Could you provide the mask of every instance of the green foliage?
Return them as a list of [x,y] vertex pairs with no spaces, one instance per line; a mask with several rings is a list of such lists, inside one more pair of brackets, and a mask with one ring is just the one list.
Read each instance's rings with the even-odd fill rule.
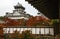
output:
[[9,34],[4,34],[4,39],[11,39],[9,36]]
[[0,20],[1,20],[5,17],[0,16]]
[[16,30],[15,32],[11,34],[11,39],[20,39],[20,35],[19,31]]
[[36,23],[35,26],[49,26],[49,23],[48,22],[40,21]]
[[4,35],[4,39],[34,39],[33,34],[32,36],[32,32],[31,34],[29,30],[25,30],[27,31],[22,31],[22,33],[19,33],[19,31],[15,31],[14,33],[10,34],[9,33]]
[[33,34],[29,32],[31,31],[26,30],[24,33],[23,31],[24,35],[23,39],[34,39],[33,35],[31,35]]
[[52,19],[50,23],[51,23],[52,26],[59,24],[59,19]]

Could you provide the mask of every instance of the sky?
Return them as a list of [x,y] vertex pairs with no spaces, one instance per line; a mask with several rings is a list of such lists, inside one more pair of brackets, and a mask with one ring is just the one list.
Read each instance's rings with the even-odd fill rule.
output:
[[25,10],[28,14],[35,15],[33,16],[37,15],[38,11],[39,10],[35,9],[32,5],[31,7],[31,3],[30,5],[27,1],[23,0],[0,0],[0,16],[4,16],[6,13],[7,12],[11,12],[12,13],[14,9],[14,7],[13,6],[17,4],[19,1],[20,5],[21,3],[24,8],[25,6]]

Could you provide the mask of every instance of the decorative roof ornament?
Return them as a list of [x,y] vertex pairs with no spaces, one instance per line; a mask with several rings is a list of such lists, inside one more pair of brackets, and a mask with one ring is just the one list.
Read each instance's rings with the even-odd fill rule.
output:
[[25,9],[18,1],[17,5],[14,6],[15,9],[21,9],[19,8],[24,9]]
[[41,16],[42,15],[39,11],[37,14],[37,16]]
[[16,6],[23,6],[18,2]]

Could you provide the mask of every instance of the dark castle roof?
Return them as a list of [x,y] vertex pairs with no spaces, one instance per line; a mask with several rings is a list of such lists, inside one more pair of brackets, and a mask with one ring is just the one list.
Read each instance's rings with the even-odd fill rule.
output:
[[16,9],[20,9],[18,8],[26,9],[19,3],[13,7]]

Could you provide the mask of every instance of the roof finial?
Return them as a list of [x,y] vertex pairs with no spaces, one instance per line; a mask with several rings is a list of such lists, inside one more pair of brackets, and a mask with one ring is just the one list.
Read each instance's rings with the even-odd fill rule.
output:
[[39,11],[37,14],[37,16],[41,16],[42,15]]
[[20,4],[19,1],[18,4]]
[[19,5],[19,2],[18,3]]
[[18,2],[16,6],[23,6]]

